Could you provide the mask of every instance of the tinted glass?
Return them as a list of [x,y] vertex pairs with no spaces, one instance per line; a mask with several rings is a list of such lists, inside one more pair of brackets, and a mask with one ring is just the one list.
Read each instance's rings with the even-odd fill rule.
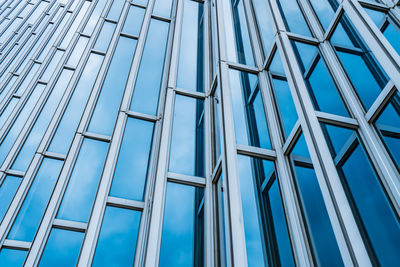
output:
[[297,1],[295,0],[279,0],[278,3],[284,18],[287,29],[292,32],[305,35],[307,36],[311,36],[311,33],[308,27],[305,19],[301,11],[301,9]]
[[15,267],[13,266],[18,267],[23,266],[26,256],[28,252],[26,251],[13,249],[7,248],[2,248],[0,251],[0,266]]
[[252,0],[254,10],[258,28],[262,43],[264,51],[265,56],[267,57],[272,47],[272,45],[274,41],[274,30],[273,32],[271,17],[268,11],[268,5],[267,1],[261,0]]
[[2,182],[0,186],[0,222],[2,221],[7,210],[21,182],[22,178],[9,175],[7,175]]
[[130,6],[122,31],[122,33],[129,34],[134,36],[138,36],[139,35],[144,15],[145,9],[134,6]]

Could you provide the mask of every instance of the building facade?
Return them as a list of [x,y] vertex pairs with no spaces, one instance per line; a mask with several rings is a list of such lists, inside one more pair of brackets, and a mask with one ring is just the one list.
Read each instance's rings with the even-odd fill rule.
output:
[[0,0],[0,266],[336,266],[398,266],[400,258],[400,9],[398,0],[117,0]]

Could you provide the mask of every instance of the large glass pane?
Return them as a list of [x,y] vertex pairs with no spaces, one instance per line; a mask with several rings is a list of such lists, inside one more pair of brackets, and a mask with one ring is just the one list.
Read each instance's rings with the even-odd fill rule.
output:
[[203,157],[204,151],[204,122],[203,117],[204,110],[203,105],[203,101],[180,95],[176,95],[175,102],[174,116],[170,150],[169,170],[173,172],[190,175],[203,176],[204,170],[204,161]]
[[169,29],[169,23],[155,19],[151,19],[147,37],[136,81],[131,104],[130,109],[142,113],[155,115],[157,113],[158,101],[159,98],[163,73],[167,42]]
[[102,26],[102,29],[101,29],[94,46],[94,49],[102,52],[106,52],[108,48],[112,38],[116,25],[115,23],[106,21]]
[[283,15],[284,21],[288,30],[292,32],[308,36],[311,36],[311,33],[306,22],[305,18],[302,13],[301,10],[302,10],[296,0],[278,0],[279,8],[280,8]]
[[76,221],[88,222],[100,179],[108,147],[108,143],[90,139],[85,139],[83,143],[68,184],[67,188],[57,215],[57,218]]
[[[359,218],[358,223],[367,244],[371,249],[370,253],[372,257],[377,259],[381,266],[395,266],[400,260],[400,254],[396,252],[400,244],[400,225],[398,217],[394,212],[391,205],[373,168],[354,130],[347,129],[330,125],[324,124],[322,125],[331,148],[332,155],[335,159],[336,166],[350,200],[353,204],[354,214]],[[362,168],[354,168],[354,166],[362,166]]]
[[12,169],[23,171],[26,171],[37,149],[57,107],[72,76],[73,71],[64,69],[61,74],[58,80],[46,102],[43,108],[21,150],[19,153],[17,158],[12,166]]
[[155,0],[155,2],[153,10],[153,14],[159,16],[169,18],[171,15],[171,11],[173,0]]
[[230,86],[231,92],[233,113],[234,117],[236,142],[240,144],[248,145],[270,149],[271,147],[266,119],[266,116],[260,90],[259,89],[257,75],[251,74],[244,72],[234,70],[230,70]]
[[84,237],[84,233],[66,230],[54,228],[50,231],[50,235],[39,263],[39,266],[43,267],[50,266],[48,267],[57,266],[68,267],[76,265],[78,258],[81,245]]
[[310,2],[314,10],[317,15],[320,22],[325,30],[327,30],[335,14],[336,9],[337,11],[338,4],[336,0],[329,0],[325,1],[315,0],[310,0]]
[[63,162],[58,160],[48,159],[46,157],[43,161],[39,170],[35,177],[26,197],[8,236],[7,239],[17,240],[21,241],[32,242],[46,208],[61,169]]
[[128,34],[130,35],[137,36],[139,35],[142,24],[143,16],[144,18],[145,9],[138,7],[134,6],[130,6],[124,25],[122,29],[122,33]]
[[138,234],[141,215],[141,212],[139,211],[107,206],[101,228],[92,266],[133,266],[135,254],[137,238]]
[[249,33],[248,26],[245,13],[243,2],[242,0],[231,0],[233,17],[233,24],[235,31],[235,37],[237,56],[237,62],[244,64],[250,65],[254,65],[254,61],[251,43]]
[[153,131],[154,124],[151,122],[130,118],[128,118],[120,150],[112,184],[110,194],[112,196],[129,199],[142,201],[143,199],[146,182]]
[[120,15],[122,11],[124,4],[127,1],[123,0],[114,0],[110,9],[107,15],[107,18],[116,21],[118,21]]
[[50,144],[48,151],[64,154],[67,153],[79,123],[81,117],[91,92],[103,60],[103,56],[93,53],[91,53],[79,80],[70,99],[67,107]]
[[201,203],[203,189],[190,186],[172,183],[168,183],[167,186],[165,207],[161,241],[161,249],[160,253],[159,266],[203,266],[202,263],[204,255],[197,253],[202,250],[204,243],[197,241],[203,241],[202,232],[203,234],[203,213],[198,211],[202,208]]
[[97,1],[96,4],[96,6],[93,11],[91,15],[84,28],[83,34],[91,35],[96,25],[99,21],[99,18],[107,2],[108,1]]
[[204,91],[203,84],[203,63],[204,59],[203,52],[204,47],[203,42],[203,4],[189,0],[185,0],[184,3],[183,18],[179,52],[179,58],[177,82],[177,87],[178,87],[190,90],[200,91],[200,92]]
[[274,40],[274,32],[272,27],[272,23],[270,14],[268,11],[268,5],[267,1],[263,0],[252,0],[253,6],[258,28],[262,43],[265,57],[268,57],[268,53],[269,53],[272,47]]
[[75,67],[77,66],[79,61],[81,58],[84,51],[89,40],[89,38],[82,36],[81,36],[78,41],[75,45],[73,51],[69,57],[68,61],[67,62],[68,65]]
[[343,264],[340,253],[328,214],[317,178],[314,170],[311,161],[303,135],[301,135],[290,154],[292,169],[297,186],[300,200],[303,208],[303,212],[307,223],[311,243],[314,249],[315,257],[317,265],[326,266],[343,266]]
[[89,126],[88,131],[111,136],[112,134],[117,116],[127,80],[135,50],[137,41],[133,39],[121,36],[119,40],[112,59],[104,82],[93,114]]
[[15,267],[13,266],[18,267],[23,266],[26,256],[28,252],[27,251],[14,249],[8,248],[2,248],[0,251],[0,266]]
[[9,175],[7,175],[2,182],[0,186],[0,222],[2,221],[7,210],[12,201],[17,190],[21,182],[22,178],[20,177],[13,176]]

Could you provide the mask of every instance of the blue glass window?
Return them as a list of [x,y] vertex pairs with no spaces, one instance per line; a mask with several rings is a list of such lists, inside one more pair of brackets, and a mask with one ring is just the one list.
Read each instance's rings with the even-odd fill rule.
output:
[[58,160],[49,159],[45,158],[41,164],[41,167],[36,175],[27,195],[8,235],[7,239],[17,240],[21,241],[32,242],[46,208],[62,167],[63,162]]
[[177,82],[177,87],[178,87],[190,90],[200,91],[200,92],[204,91],[203,84],[203,64],[204,59],[203,52],[203,19],[203,4],[195,1],[185,0],[184,4],[182,28],[179,51],[179,58]]
[[82,36],[80,36],[73,50],[73,51],[69,57],[69,58],[67,62],[68,65],[75,67],[77,66],[79,61],[82,57],[82,55],[89,41],[89,38]]
[[125,87],[136,46],[137,40],[121,36],[119,40],[112,59],[105,79],[93,114],[89,126],[88,131],[111,136],[113,131]]
[[95,27],[99,20],[101,14],[107,2],[105,1],[97,1],[96,4],[96,6],[93,11],[91,15],[84,28],[83,33],[89,35],[91,35],[92,34]]
[[176,95],[175,102],[173,125],[171,141],[170,153],[169,170],[173,172],[190,175],[203,176],[204,174],[204,112],[203,101],[193,98],[180,95]]
[[153,10],[153,14],[159,16],[169,18],[171,15],[171,11],[173,0],[155,0],[155,2]]
[[126,1],[124,0],[117,0],[113,1],[112,5],[108,13],[107,18],[115,21],[119,21],[118,20],[122,11],[124,5]]
[[110,194],[112,196],[142,201],[145,187],[150,154],[154,123],[150,122],[131,118],[128,118],[120,150],[112,184]]
[[159,267],[170,266],[202,266],[204,254],[200,253],[203,249],[203,236],[204,232],[202,207],[203,189],[190,186],[172,183],[168,183],[167,186],[163,225],[162,231],[160,256],[159,263]]
[[319,184],[313,167],[303,135],[301,135],[297,141],[293,149],[290,153],[290,157],[293,173],[298,190],[299,198],[301,202],[310,237],[311,244],[314,250],[317,265],[326,266],[343,266],[343,264],[338,246],[327,211]]
[[338,4],[336,0],[329,0],[325,1],[315,0],[310,0],[312,7],[317,15],[320,22],[325,30],[327,30],[335,14],[336,9],[337,11]]
[[143,16],[144,18],[145,9],[138,7],[134,6],[130,6],[124,25],[121,32],[127,34],[135,36],[139,35],[142,24]]
[[12,201],[17,190],[18,189],[21,182],[22,178],[9,175],[7,175],[2,182],[0,186],[0,222],[2,221],[7,210]]
[[26,256],[28,252],[27,251],[14,249],[8,248],[2,248],[0,251],[0,266],[15,267],[13,266],[18,267],[23,266]]
[[139,211],[107,206],[101,228],[92,266],[133,266],[140,221],[141,216],[141,212]]
[[274,41],[274,32],[272,27],[272,23],[270,14],[268,11],[268,5],[267,1],[261,0],[252,0],[253,8],[255,15],[263,47],[265,57],[268,57]]
[[71,266],[75,266],[77,262],[84,235],[84,233],[66,230],[61,229],[53,228],[48,239],[43,253],[38,266],[44,267],[49,266],[60,266],[64,267]]
[[[362,233],[372,258],[378,261],[381,266],[395,266],[400,260],[400,254],[396,252],[400,244],[400,224],[397,215],[395,214],[377,175],[372,167],[360,141],[355,131],[348,129],[326,124],[322,124],[322,126],[331,149],[331,153],[334,158],[339,175],[353,205],[354,213],[358,218],[357,222]],[[354,166],[362,166],[362,168],[354,168]]]
[[102,24],[102,29],[101,29],[94,46],[93,48],[98,51],[102,52],[106,52],[108,48],[112,38],[114,31],[116,27],[116,24],[112,22],[105,21],[103,25]]
[[157,113],[158,101],[160,93],[162,78],[163,77],[164,63],[169,30],[169,24],[170,23],[155,19],[151,19],[147,37],[136,81],[131,104],[130,109],[142,113],[154,115]]
[[270,149],[271,147],[266,119],[266,116],[260,90],[259,89],[257,75],[251,74],[244,72],[234,70],[230,70],[230,83],[235,129],[236,141],[237,143]]
[[68,184],[67,188],[60,206],[57,216],[57,218],[83,222],[88,222],[102,172],[105,159],[108,147],[108,143],[90,139],[85,139],[83,143],[70,178]]
[[282,14],[283,14],[284,21],[286,25],[287,30],[296,33],[308,36],[311,36],[311,33],[304,17],[301,11],[302,10],[296,0],[279,0],[278,3],[280,9]]

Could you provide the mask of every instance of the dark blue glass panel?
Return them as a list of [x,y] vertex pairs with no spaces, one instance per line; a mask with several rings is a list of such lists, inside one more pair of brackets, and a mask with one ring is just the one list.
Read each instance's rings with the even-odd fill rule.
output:
[[307,44],[300,42],[294,42],[293,40],[292,44],[294,48],[299,62],[303,70],[303,73],[310,69],[312,63],[313,63],[318,52],[318,48],[316,46]]
[[108,48],[112,38],[116,25],[115,23],[106,21],[102,26],[102,29],[101,29],[94,46],[93,48],[96,50],[103,52],[106,52]]
[[112,183],[110,194],[112,196],[129,199],[142,201],[145,187],[150,154],[154,123],[150,122],[131,118],[128,119],[124,134]]
[[127,1],[123,0],[117,0],[113,1],[112,5],[108,13],[107,18],[116,21],[118,21],[120,15],[122,11],[124,4]]
[[158,102],[164,67],[164,63],[169,29],[169,23],[160,20],[152,19],[150,24],[146,41],[136,81],[131,104],[130,109],[142,113],[155,115],[157,112]]
[[272,23],[270,14],[268,12],[268,6],[267,1],[261,0],[252,0],[255,15],[259,32],[261,39],[265,56],[267,57],[272,47],[274,40],[274,32],[272,27],[273,23]]
[[58,160],[49,159],[45,158],[42,163],[40,168],[32,184],[14,223],[8,236],[7,239],[17,240],[21,241],[32,242],[46,208],[61,169],[63,162]]
[[137,238],[138,234],[141,215],[140,211],[126,209],[108,206],[106,209],[94,257],[92,266],[133,266],[135,254]]
[[127,80],[135,50],[137,41],[133,39],[121,36],[119,40],[102,87],[96,106],[89,125],[88,131],[111,136],[112,134],[117,116]]
[[203,4],[189,0],[185,0],[184,4],[182,28],[179,51],[179,59],[177,81],[177,87],[201,92],[204,91],[203,84],[203,63],[204,59],[203,50],[203,20]]
[[303,135],[301,135],[291,153],[292,162],[292,166],[303,210],[307,223],[311,241],[314,248],[316,261],[322,266],[343,266],[343,264],[340,253],[324,201],[320,187],[314,170],[313,169],[305,143]]
[[54,228],[50,231],[50,235],[41,258],[39,264],[40,267],[44,267],[48,266],[50,267],[57,266],[66,267],[75,266],[77,262],[81,245],[84,237],[84,233]]
[[317,15],[320,22],[325,30],[327,30],[335,14],[338,4],[336,0],[329,0],[325,1],[317,0],[310,0],[312,6],[314,10]]
[[203,118],[202,113],[204,112],[203,105],[203,101],[192,98],[179,95],[176,95],[175,102],[174,116],[170,152],[169,170],[173,172],[190,175],[203,176],[204,163],[203,154],[204,149],[203,145],[204,141]]
[[0,266],[11,267],[18,267],[23,266],[26,256],[28,252],[27,251],[12,249],[6,248],[2,248],[0,252]]
[[311,36],[311,33],[308,27],[304,17],[301,12],[301,10],[296,0],[279,0],[278,3],[284,17],[287,29],[292,32],[302,34],[307,36]]
[[138,36],[140,32],[145,11],[145,9],[134,6],[130,6],[122,31],[122,33],[129,34],[134,36]]
[[108,147],[108,143],[90,139],[85,139],[83,143],[76,162],[60,207],[56,218],[84,222],[88,222],[92,207],[95,197],[102,172],[103,166],[105,160]]
[[400,53],[400,30],[392,22],[384,29],[383,33],[384,35],[396,51],[399,55]]
[[21,182],[22,178],[9,175],[7,175],[2,182],[0,186],[0,222],[2,221],[5,214],[14,197],[15,194]]
[[171,15],[171,11],[173,0],[155,0],[155,2],[153,10],[153,14],[159,16],[169,18]]
[[237,62],[248,65],[254,65],[254,61],[251,43],[249,33],[248,26],[245,13],[243,2],[242,0],[231,0],[233,16],[233,23],[235,31],[235,38],[237,54]]
[[64,69],[61,74],[58,80],[45,104],[42,110],[22,148],[19,153],[17,158],[12,166],[12,169],[23,171],[26,171],[47,128],[68,84],[72,76],[73,71]]
[[101,66],[103,60],[103,56],[92,53],[89,58],[84,69],[66,109],[48,149],[48,151],[64,154],[67,153],[74,136],[83,112]]
[[203,219],[198,216],[197,203],[198,203],[196,195],[200,189],[190,186],[171,183],[167,183],[166,198],[163,223],[159,264],[160,267],[168,266],[196,266],[195,258],[198,251],[203,245],[198,243],[195,237],[197,233],[203,232],[202,225],[197,223]]
[[230,83],[233,111],[234,117],[236,142],[239,144],[243,144],[270,149],[271,147],[265,113],[262,99],[261,98],[261,94],[258,88],[258,82],[257,75],[247,73],[234,70],[230,70]]

